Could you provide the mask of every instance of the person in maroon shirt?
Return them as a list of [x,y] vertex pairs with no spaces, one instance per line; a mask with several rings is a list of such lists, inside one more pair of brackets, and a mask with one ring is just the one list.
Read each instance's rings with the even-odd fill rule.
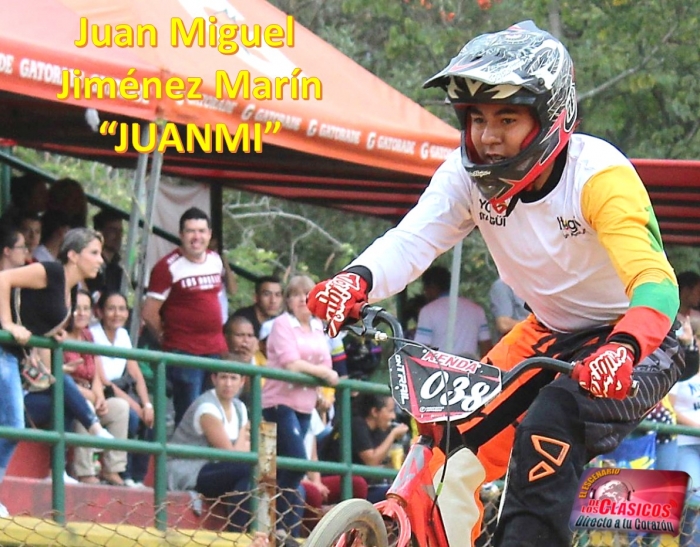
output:
[[[159,341],[164,351],[218,358],[227,352],[227,345],[223,334],[221,322],[221,307],[218,294],[222,286],[223,263],[219,255],[208,249],[212,234],[208,215],[200,209],[193,207],[184,212],[180,219],[180,231],[181,245],[156,263],[152,270],[146,299],[141,313],[146,326]],[[167,376],[173,387],[173,402],[175,410],[175,425],[179,423],[187,408],[202,392],[205,370],[169,365]]]

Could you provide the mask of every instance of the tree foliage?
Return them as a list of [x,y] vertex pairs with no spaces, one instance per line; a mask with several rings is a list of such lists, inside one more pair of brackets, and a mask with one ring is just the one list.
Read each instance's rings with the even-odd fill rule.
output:
[[697,31],[700,14],[700,4],[683,0],[503,0],[499,2],[478,0],[272,0],[274,4],[386,82],[451,123],[455,122],[434,90],[421,90],[421,83],[445,66],[468,40],[482,33],[496,31],[527,18],[558,36],[568,47],[576,64],[577,80],[583,115],[581,129],[608,139],[632,157],[695,158],[700,154],[698,127],[700,49],[697,45]]
[[[317,280],[333,275],[364,249],[376,237],[390,227],[389,223],[382,220],[301,203],[292,202],[227,189],[224,193],[224,240],[227,248],[231,249],[229,256],[233,262],[259,275],[274,273],[284,279],[296,273],[307,273]],[[249,299],[252,291],[244,291],[235,301]],[[253,251],[257,252],[258,263],[247,259]],[[268,252],[263,256],[262,250]]]
[[[575,62],[582,117],[580,130],[606,138],[631,157],[670,158],[700,158],[700,139],[698,135],[700,103],[699,85],[700,50],[697,46],[697,33],[700,4],[683,0],[450,0],[271,0],[274,4],[377,76],[448,122],[455,124],[454,116],[434,90],[422,90],[422,83],[446,64],[468,40],[482,33],[496,31],[522,20],[531,19],[541,28],[549,30],[566,44]],[[478,234],[465,242],[462,265],[462,290],[484,304],[489,283],[498,275]],[[695,249],[676,247],[667,251],[677,270],[700,269],[700,257]],[[450,258],[439,259],[447,265]]]

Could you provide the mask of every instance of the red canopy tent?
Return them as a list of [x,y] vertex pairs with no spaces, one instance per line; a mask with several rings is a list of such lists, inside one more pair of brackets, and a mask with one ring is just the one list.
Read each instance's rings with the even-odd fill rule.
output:
[[[414,103],[296,23],[294,27],[294,47],[250,48],[235,55],[223,55],[212,47],[170,47],[170,25],[173,18],[180,18],[187,29],[197,17],[216,17],[218,24],[287,25],[286,15],[262,0],[212,0],[194,3],[187,0],[35,0],[5,5],[0,23],[0,135],[23,145],[100,161],[117,166],[133,167],[137,153],[117,154],[113,149],[116,139],[95,134],[85,121],[85,108],[96,108],[102,120],[166,120],[180,124],[224,123],[234,132],[238,124],[280,119],[284,128],[277,134],[265,136],[263,153],[181,154],[166,152],[163,173],[397,220],[414,204],[444,155],[458,144],[458,132]],[[654,202],[665,242],[700,245],[700,161],[634,160]],[[123,99],[57,100],[61,71],[79,69],[84,74],[124,78],[132,67],[136,77],[157,77],[164,81],[174,76],[202,78],[202,92],[209,97],[203,101],[176,101],[166,98],[137,101]],[[253,77],[289,76],[297,66],[309,77],[317,77],[323,85],[323,100],[295,100],[287,97],[272,101],[238,98],[215,100],[215,71],[224,70],[232,79],[243,70]],[[75,47],[81,16],[97,26],[152,24],[158,31],[158,47],[117,48]]]

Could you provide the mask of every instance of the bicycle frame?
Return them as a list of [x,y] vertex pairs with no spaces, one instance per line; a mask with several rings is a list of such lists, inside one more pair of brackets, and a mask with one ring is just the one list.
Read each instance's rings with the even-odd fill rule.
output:
[[399,534],[397,547],[405,547],[409,545],[412,537],[417,541],[420,547],[447,547],[448,543],[438,508],[434,500],[434,486],[429,464],[433,456],[434,437],[427,429],[433,429],[420,424],[419,428],[425,430],[417,442],[411,446],[406,458],[388,492],[386,500],[374,504],[382,515],[394,519],[399,525]]

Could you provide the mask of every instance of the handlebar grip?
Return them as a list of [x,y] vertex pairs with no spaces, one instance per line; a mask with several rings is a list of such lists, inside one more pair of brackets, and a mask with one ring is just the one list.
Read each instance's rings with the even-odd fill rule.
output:
[[365,307],[369,305],[367,302],[361,302],[353,305],[348,314],[348,317],[358,319],[362,319],[362,312]]
[[[343,329],[350,330],[361,336],[372,336],[377,341],[383,341],[390,338],[397,340],[403,338],[403,329],[401,323],[390,313],[378,306],[372,305],[365,301],[354,304],[349,310],[346,317],[349,319],[361,320],[362,325],[350,325],[349,321],[344,324]],[[375,325],[378,321],[389,325],[393,334],[391,337],[376,328]]]

